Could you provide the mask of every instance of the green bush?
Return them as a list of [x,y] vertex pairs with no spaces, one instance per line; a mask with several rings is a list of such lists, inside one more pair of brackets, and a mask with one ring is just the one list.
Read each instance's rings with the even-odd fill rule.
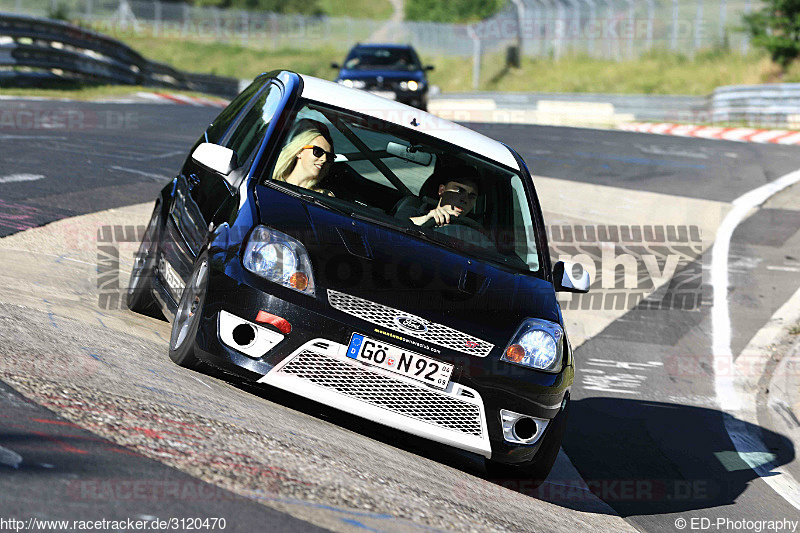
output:
[[505,4],[505,0],[405,0],[405,15],[407,20],[416,21],[425,21],[451,23],[472,22],[489,17],[498,12]]
[[199,6],[209,6],[221,8],[230,8],[272,12],[279,13],[293,13],[308,15],[321,15],[325,14],[318,0],[193,0],[192,4]]
[[752,37],[753,44],[768,50],[773,60],[785,70],[800,53],[800,0],[766,0],[766,6],[759,11],[743,17],[745,28]]
[[60,2],[50,5],[47,12],[47,18],[55,20],[69,21],[69,10],[68,6]]

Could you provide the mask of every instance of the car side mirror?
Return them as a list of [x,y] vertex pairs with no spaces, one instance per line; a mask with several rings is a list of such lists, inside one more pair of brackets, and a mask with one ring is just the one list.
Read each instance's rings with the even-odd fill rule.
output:
[[340,69],[340,65],[339,64],[335,62],[331,62],[330,65],[331,68],[334,69]]
[[210,143],[202,143],[196,148],[192,154],[192,159],[196,162],[206,167],[211,170],[226,176],[237,167],[236,155],[234,151],[225,147]]
[[590,275],[580,263],[575,263],[559,261],[553,267],[554,288],[556,292],[588,293],[591,283]]
[[434,66],[432,65],[426,65],[424,68],[425,71],[430,71],[434,70]]

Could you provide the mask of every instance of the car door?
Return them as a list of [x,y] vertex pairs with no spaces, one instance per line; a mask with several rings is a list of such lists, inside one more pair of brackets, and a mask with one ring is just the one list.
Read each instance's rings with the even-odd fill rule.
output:
[[[236,155],[237,167],[228,175],[223,175],[199,163],[189,156],[176,181],[174,198],[169,217],[173,227],[171,249],[164,255],[169,264],[164,266],[165,271],[171,268],[185,283],[188,279],[194,262],[204,243],[216,212],[225,200],[238,194],[238,186],[246,176],[269,125],[285,101],[283,85],[267,77],[261,77],[238,96],[209,127],[200,142],[209,142],[230,148]],[[182,287],[172,285],[169,291],[177,303]]]

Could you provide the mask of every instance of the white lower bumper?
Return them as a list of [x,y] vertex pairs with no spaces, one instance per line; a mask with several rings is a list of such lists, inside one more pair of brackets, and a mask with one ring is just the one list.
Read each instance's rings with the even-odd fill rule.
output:
[[491,452],[483,403],[478,392],[452,381],[445,390],[440,391],[391,372],[346,357],[347,346],[322,339],[315,339],[305,344],[258,381],[302,396],[381,424],[412,434],[490,458]]

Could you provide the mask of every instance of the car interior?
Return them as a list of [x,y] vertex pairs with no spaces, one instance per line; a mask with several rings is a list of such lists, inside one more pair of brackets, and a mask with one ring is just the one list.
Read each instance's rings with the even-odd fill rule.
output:
[[[298,191],[318,197],[319,202],[341,211],[384,225],[412,230],[443,244],[459,248],[514,268],[526,271],[537,271],[540,264],[529,206],[521,179],[517,173],[443,142],[387,122],[307,102],[290,122],[295,126],[302,121],[315,121],[324,125],[332,136],[335,160],[318,187],[331,192],[332,196],[298,187]],[[397,210],[404,205],[420,206],[426,197],[437,202],[439,184],[460,177],[448,175],[448,168],[468,165],[479,176],[480,192],[467,220],[438,227],[418,227],[409,219],[397,218]],[[290,127],[282,145],[286,145],[294,128]],[[261,181],[276,184],[271,179]],[[272,176],[271,168],[265,175]],[[279,186],[290,186],[283,181]]]

